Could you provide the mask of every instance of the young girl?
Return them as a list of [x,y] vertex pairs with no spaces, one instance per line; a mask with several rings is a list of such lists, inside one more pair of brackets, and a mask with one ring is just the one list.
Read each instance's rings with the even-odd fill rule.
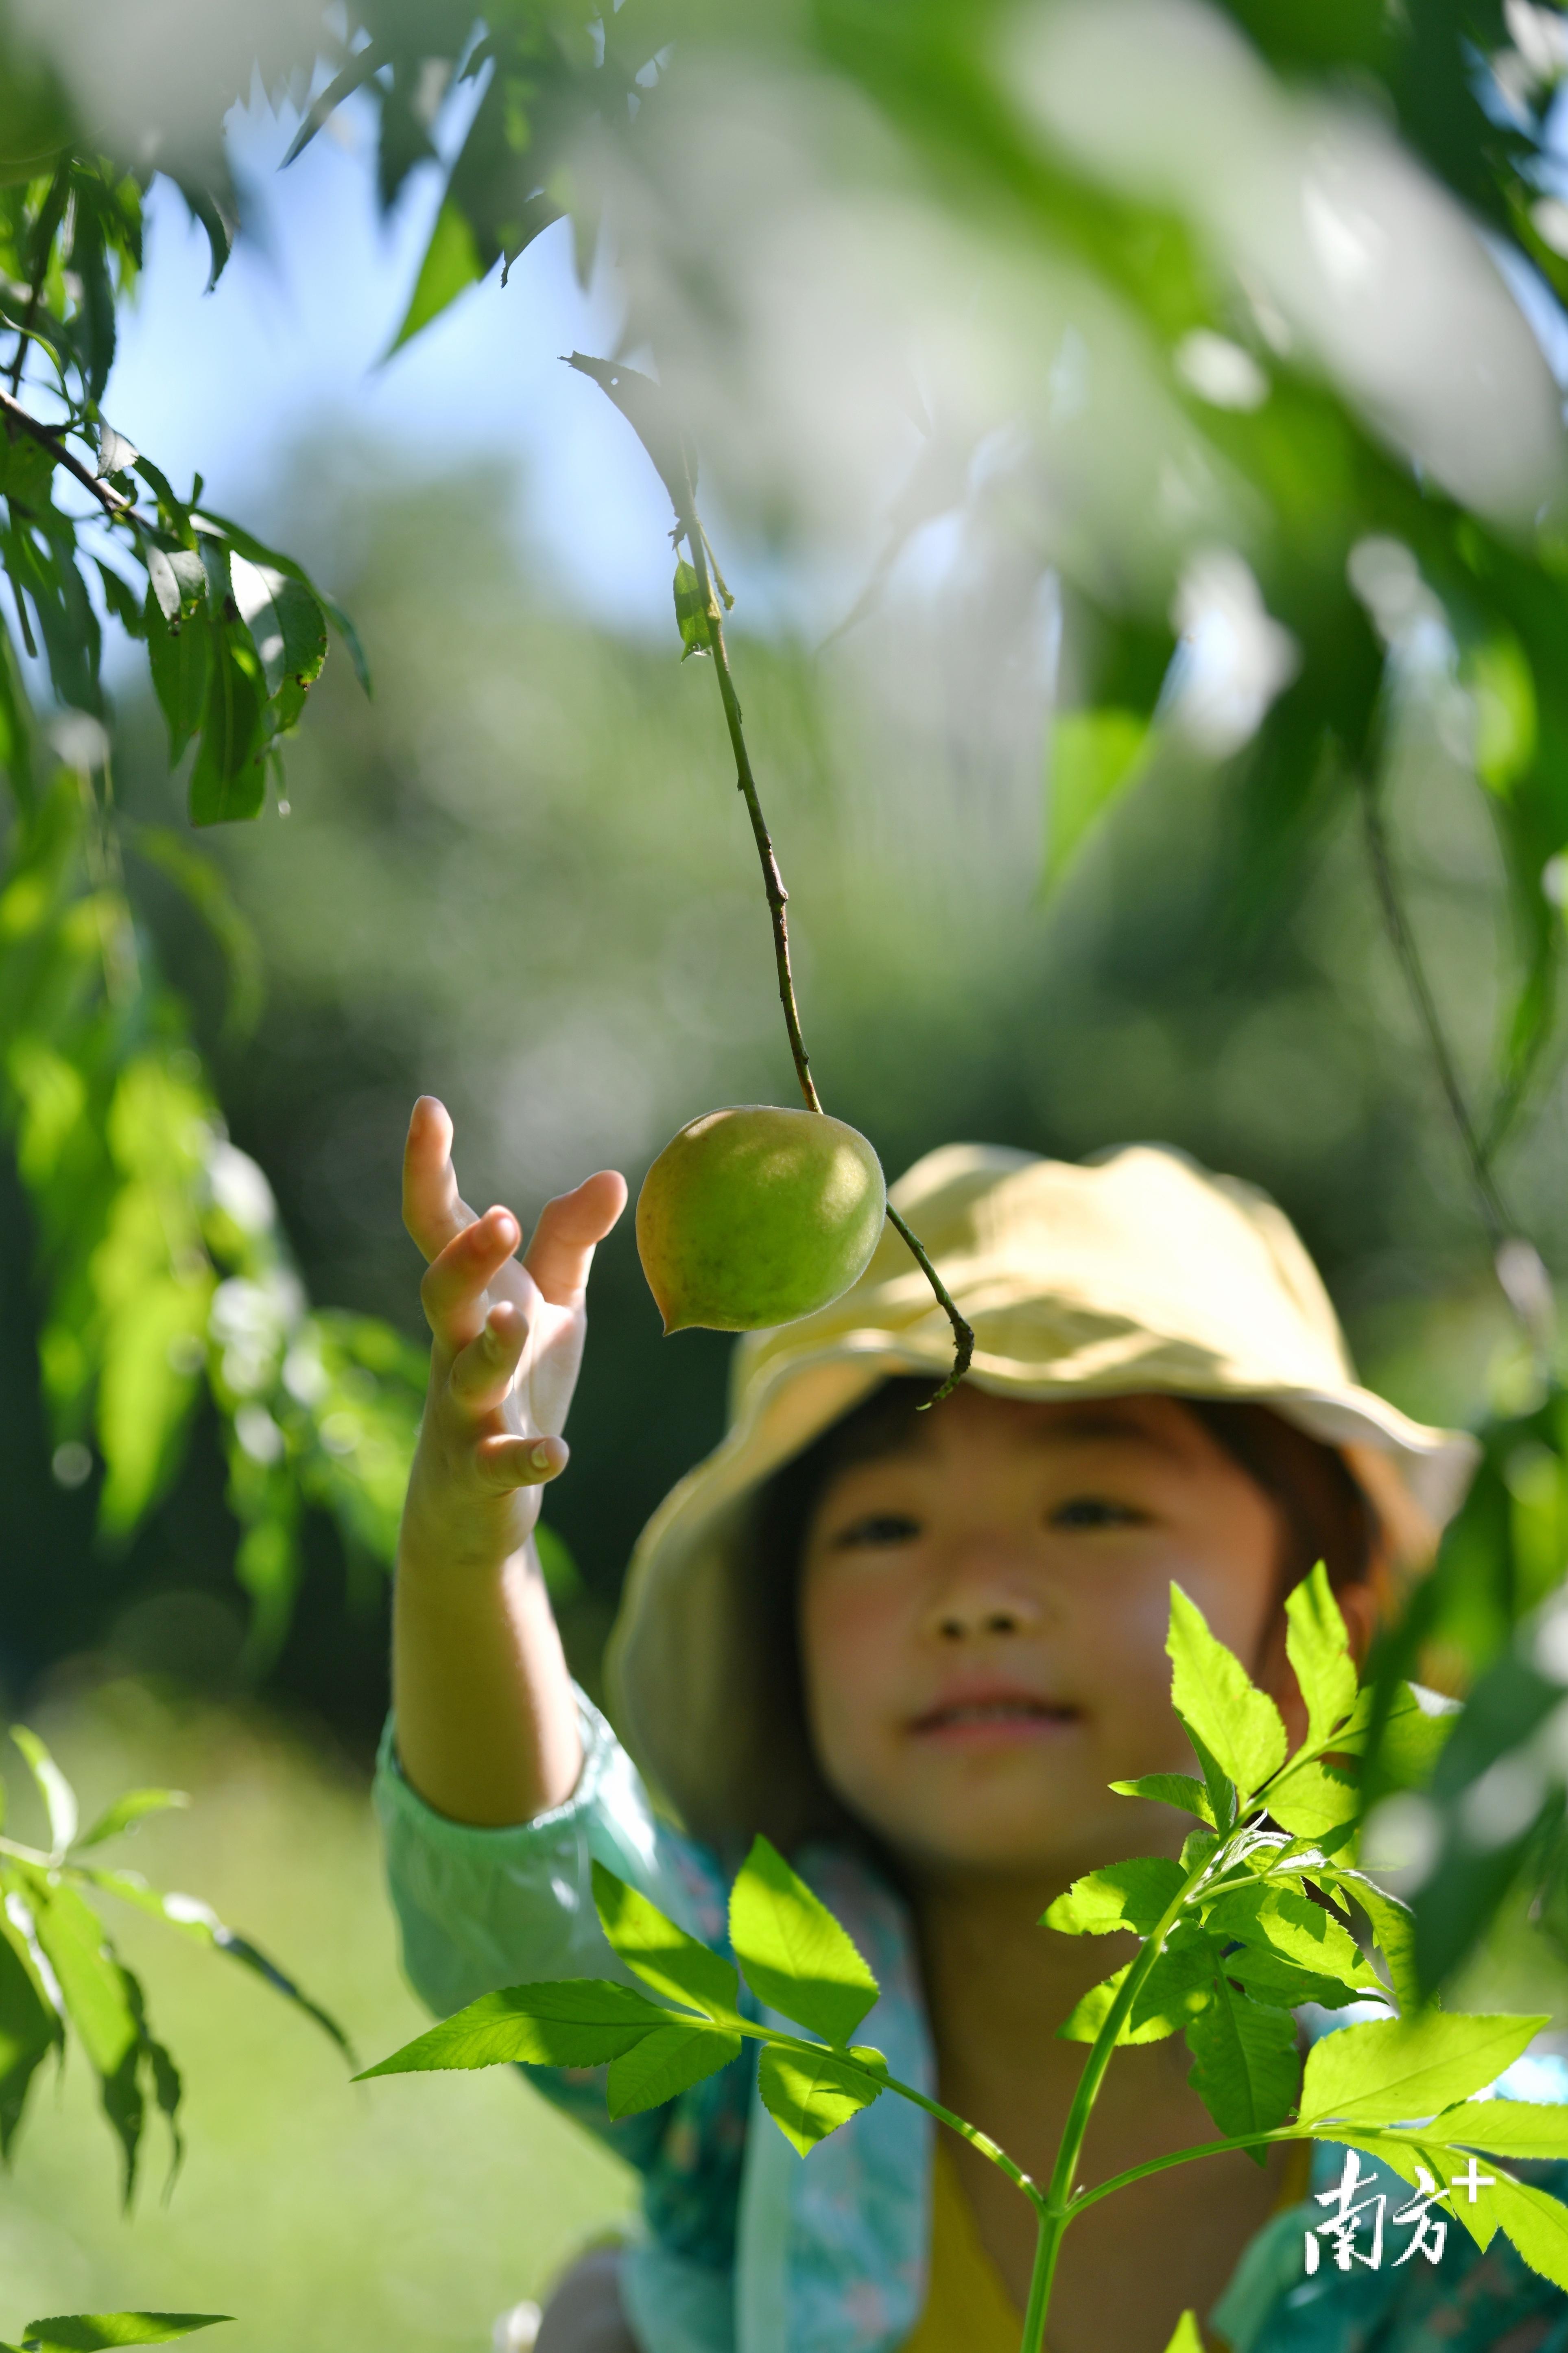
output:
[[[1055,2029],[1123,1953],[1036,1925],[1072,1878],[1110,1860],[1180,1843],[1173,1813],[1110,1793],[1110,1780],[1192,1766],[1170,1704],[1164,1636],[1173,1578],[1279,1701],[1295,1742],[1305,1725],[1283,1646],[1283,1596],[1321,1556],[1362,1648],[1395,1577],[1421,1564],[1469,1475],[1469,1441],[1417,1425],[1356,1384],[1328,1299],[1291,1227],[1260,1193],[1142,1145],[1079,1167],[969,1145],[931,1154],[894,1190],[978,1337],[970,1377],[934,1411],[919,1411],[949,1359],[949,1325],[891,1229],[857,1286],[818,1314],[739,1344],[730,1434],[668,1498],[639,1542],[608,1664],[622,1745],[570,1683],[531,1542],[542,1488],[566,1466],[562,1432],[582,1352],[588,1263],[626,1200],[622,1179],[601,1173],[545,1208],[524,1259],[508,1210],[475,1217],[458,1196],[446,1112],[427,1098],[416,1108],[405,1162],[405,1219],[429,1263],[422,1292],[434,1338],[430,1394],[403,1521],[395,1602],[395,1705],[378,1788],[410,1978],[438,2013],[524,1978],[625,1974],[600,1933],[589,1886],[595,1856],[710,1942],[723,1944],[726,1884],[755,1830],[784,1846],[859,1942],[884,1990],[863,2031],[892,2064],[1046,2177],[1085,2053]],[[762,2115],[747,2055],[657,2112],[610,2124],[597,2074],[537,2079],[645,2175],[644,2242],[578,2267],[544,2316],[541,2353],[1015,2353],[1029,2274],[1034,2221],[1024,2199],[969,2147],[891,2100],[867,2110],[802,2162]],[[1279,2150],[1262,2170],[1242,2156],[1171,2169],[1091,2210],[1066,2238],[1050,2322],[1052,2353],[1161,2353],[1184,2306],[1236,2353],[1465,2347],[1568,2343],[1562,2300],[1497,2242],[1485,2260],[1454,2230],[1440,2264],[1302,2274],[1302,2179]],[[1094,2116],[1084,2168],[1089,2181],[1213,2136],[1178,2038],[1118,2053]]]

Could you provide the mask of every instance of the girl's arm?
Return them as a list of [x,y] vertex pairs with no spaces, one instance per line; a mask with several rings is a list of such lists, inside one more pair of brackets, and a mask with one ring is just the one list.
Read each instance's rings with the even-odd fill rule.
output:
[[433,1337],[430,1381],[399,1537],[394,1615],[393,1684],[399,1760],[407,1780],[434,1810],[459,1822],[489,1827],[519,1823],[565,1801],[583,1764],[574,1699],[532,1540],[542,1485],[564,1469],[568,1452],[561,1435],[584,1350],[585,1284],[595,1246],[616,1222],[627,1193],[622,1177],[604,1171],[546,1206],[522,1260],[519,1222],[503,1208],[479,1217],[460,1199],[450,1155],[452,1124],[441,1103],[423,1096],[414,1110],[405,1158],[404,1210],[407,1229],[429,1262],[420,1293]]

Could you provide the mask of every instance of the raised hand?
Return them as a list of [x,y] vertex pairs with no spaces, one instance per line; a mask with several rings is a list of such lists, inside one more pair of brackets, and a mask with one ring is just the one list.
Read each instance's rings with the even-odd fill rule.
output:
[[459,1194],[451,1157],[452,1123],[443,1105],[426,1095],[415,1106],[404,1159],[404,1212],[406,1228],[428,1261],[420,1293],[433,1337],[430,1385],[410,1486],[404,1530],[424,1549],[435,1547],[456,1567],[466,1561],[491,1567],[522,1546],[538,1518],[541,1487],[564,1469],[568,1452],[562,1433],[580,1366],[585,1334],[585,1286],[595,1248],[618,1219],[626,1198],[626,1181],[616,1172],[600,1172],[545,1206],[524,1257],[519,1223],[504,1207],[477,1216]]

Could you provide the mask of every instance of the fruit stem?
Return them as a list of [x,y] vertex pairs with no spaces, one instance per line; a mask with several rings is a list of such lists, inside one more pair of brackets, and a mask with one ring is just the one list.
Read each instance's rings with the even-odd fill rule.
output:
[[[704,602],[709,640],[737,768],[737,784],[746,804],[761,863],[773,931],[780,997],[799,1085],[808,1111],[820,1113],[823,1108],[812,1073],[801,1028],[791,968],[786,913],[788,897],[762,808],[743,732],[742,716],[729,662],[720,596],[730,601],[717,573],[693,499],[689,498],[684,514],[678,513],[679,536],[684,536]],[[969,1370],[975,1345],[973,1328],[962,1315],[917,1236],[889,1201],[886,1216],[910,1249],[953,1328],[954,1356],[952,1370],[921,1410],[928,1409],[950,1394]]]
[[786,912],[788,899],[762,808],[744,737],[741,710],[729,663],[720,605],[710,575],[706,537],[693,507],[687,519],[687,542],[705,602],[709,638],[737,770],[737,785],[745,800],[762,868],[773,933],[780,997],[799,1086],[808,1110],[821,1113],[822,1106],[811,1071],[801,1028],[791,968]]

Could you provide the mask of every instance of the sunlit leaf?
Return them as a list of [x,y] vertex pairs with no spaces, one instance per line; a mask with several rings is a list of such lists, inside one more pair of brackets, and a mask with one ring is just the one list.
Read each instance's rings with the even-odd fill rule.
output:
[[1286,1599],[1287,1652],[1309,1712],[1308,1746],[1317,1748],[1352,1711],[1357,1697],[1358,1677],[1344,1623],[1322,1562],[1316,1564],[1310,1576],[1293,1588]]
[[231,2316],[213,2315],[122,2312],[119,2313],[59,2316],[29,2321],[23,2333],[24,2353],[101,2353],[101,2348],[144,2346],[172,2341],[209,2327],[231,2320]]
[[1346,1873],[1336,1881],[1341,1893],[1347,1894],[1365,1912],[1379,1950],[1383,1953],[1392,1985],[1404,2012],[1412,2013],[1421,2008],[1422,1991],[1415,1967],[1415,1920],[1408,1906],[1362,1873]]
[[877,2098],[882,2087],[874,2078],[831,2052],[808,2054],[771,2044],[764,2047],[759,2060],[758,2088],[763,2105],[801,2157]]
[[260,661],[247,630],[238,621],[214,626],[211,634],[212,669],[203,712],[200,744],[188,790],[190,819],[198,826],[253,818],[259,813],[265,797],[265,770],[259,753],[267,691]]
[[1568,2291],[1568,2206],[1548,2191],[1501,2176],[1489,2193],[1495,2219],[1525,2263],[1562,2290]]
[[1201,1820],[1212,1825],[1215,1820],[1213,1803],[1204,1784],[1188,1775],[1154,1774],[1129,1781],[1116,1781],[1109,1785],[1113,1792],[1161,1803],[1196,1816]]
[[1222,1770],[1244,1796],[1250,1796],[1284,1761],[1287,1745],[1284,1725],[1272,1700],[1256,1687],[1237,1659],[1212,1636],[1201,1612],[1178,1586],[1173,1585],[1167,1650],[1173,1662],[1173,1701],[1181,1717],[1199,1736]]
[[[1174,1944],[1163,1952],[1148,1972],[1117,2035],[1118,2044],[1150,2044],[1182,2030],[1212,1998],[1215,1953],[1201,1936]],[[1100,2031],[1132,1966],[1129,1964],[1085,1992],[1057,2032],[1061,2040],[1091,2042]]]
[[1436,2145],[1473,2147],[1499,2157],[1525,2160],[1568,2159],[1568,2105],[1553,2105],[1500,2098],[1468,2102],[1446,2110],[1424,2128],[1424,2137]]
[[1194,2313],[1189,2309],[1184,2312],[1165,2349],[1165,2353],[1205,2353]]
[[668,2023],[655,2029],[611,2062],[606,2081],[606,2104],[612,2117],[624,2116],[660,2105],[741,2056],[742,2039],[738,2034],[695,2022]]
[[1137,1858],[1109,1865],[1078,1880],[1048,1907],[1041,1924],[1064,1934],[1105,1934],[1126,1928],[1145,1935],[1154,1928],[1182,1887],[1184,1875],[1179,1865],[1169,1858]]
[[40,1737],[26,1726],[13,1725],[11,1736],[26,1760],[33,1778],[45,1803],[51,1843],[57,1854],[66,1852],[75,1839],[79,1820],[76,1793]]
[[764,2003],[830,2042],[845,2047],[879,1997],[878,1983],[845,1930],[765,1838],[758,1836],[731,1890],[729,1911],[731,1946],[749,1985]]
[[[1194,2063],[1188,2077],[1223,2135],[1248,2135],[1269,2131],[1286,2120],[1295,2102],[1301,2073],[1294,2022],[1288,2011],[1253,2002],[1237,1992],[1220,1977],[1214,1999],[1186,2025],[1186,2038]],[[1255,2161],[1263,2162],[1263,2151],[1254,2150]]]
[[1338,1979],[1314,1972],[1285,1958],[1271,1947],[1249,1946],[1226,1953],[1221,1965],[1226,1975],[1256,2000],[1279,2008],[1293,2009],[1310,2001],[1325,2008],[1340,2008],[1352,2001],[1366,2000],[1374,1989],[1362,1984],[1348,1986]]
[[59,2047],[61,2024],[40,1987],[36,1963],[23,1936],[9,1918],[0,1915],[0,2158],[9,2158],[37,2071],[50,2051]]
[[1349,1987],[1378,1988],[1374,1971],[1345,1926],[1331,1913],[1295,1888],[1263,1884],[1226,1894],[1205,1909],[1205,1925],[1211,1933],[1271,1950],[1289,1961]]
[[713,2014],[733,2014],[740,1993],[735,1968],[710,1947],[683,1932],[645,1897],[596,1862],[592,1865],[595,1903],[608,1942],[624,1961],[656,1991]]
[[587,2068],[608,2063],[670,2023],[671,2012],[626,1986],[610,1980],[578,1979],[526,1984],[487,1994],[356,2077],[355,2081],[400,2073],[476,2068],[512,2063]]
[[74,1841],[75,1852],[80,1852],[130,1831],[151,1813],[186,1807],[191,1803],[188,1794],[174,1789],[145,1788],[128,1791],[110,1804],[85,1833]]
[[1058,718],[1051,737],[1046,887],[1049,892],[1058,885],[1082,843],[1104,812],[1140,771],[1151,736],[1150,720],[1134,711],[1110,708],[1066,712]]
[[1268,1789],[1268,1815],[1282,1829],[1297,1836],[1321,1841],[1357,1820],[1360,1810],[1360,1784],[1354,1772],[1319,1761],[1293,1769],[1288,1766]]
[[459,206],[448,200],[441,205],[404,316],[386,354],[388,358],[449,306],[457,297],[481,276],[480,259],[471,227]]
[[1301,2102],[1301,2121],[1309,2124],[1332,2118],[1366,2124],[1395,2123],[1432,2116],[1488,2085],[1520,2056],[1548,2021],[1541,2017],[1455,2014],[1429,2011],[1414,2018],[1346,2027],[1319,2040],[1309,2053]]

